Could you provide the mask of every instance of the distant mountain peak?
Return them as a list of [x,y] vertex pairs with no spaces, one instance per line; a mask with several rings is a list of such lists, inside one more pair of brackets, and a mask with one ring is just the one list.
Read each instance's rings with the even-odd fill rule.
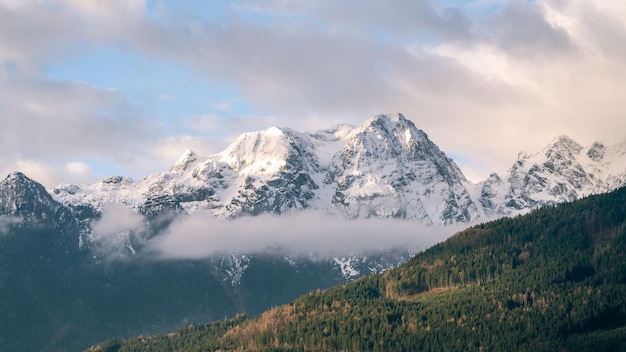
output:
[[[219,154],[221,161],[227,163],[231,168],[237,172],[242,172],[247,174],[258,173],[271,174],[293,166],[293,163],[300,165],[301,162],[305,162],[307,158],[303,154],[312,154],[313,143],[301,133],[287,128],[270,127],[264,130],[245,133],[241,135],[225,150]],[[297,161],[298,157],[303,157],[303,160]]]
[[412,121],[408,120],[405,116],[399,113],[395,113],[393,114],[382,114],[376,115],[362,123],[359,127],[363,130],[368,129],[376,129],[383,130],[389,132],[394,128],[399,129],[416,128]]
[[6,176],[4,180],[0,181],[3,183],[7,183],[26,182],[34,182],[33,180],[28,177],[23,173],[19,171],[13,171]]
[[118,176],[104,179],[95,185],[62,185],[52,190],[57,201],[75,208],[90,208],[97,212],[107,203],[119,203],[146,214],[155,214],[167,210],[175,212],[205,212],[214,216],[229,218],[267,213],[281,214],[295,210],[311,208],[350,218],[370,217],[411,219],[428,224],[447,224],[522,213],[540,206],[576,199],[584,195],[608,191],[626,183],[626,147],[614,146],[606,147],[598,142],[586,149],[568,135],[559,136],[535,154],[520,153],[517,160],[507,173],[490,175],[485,181],[475,184],[467,180],[458,166],[416,125],[400,113],[374,115],[359,125],[339,124],[317,131],[301,132],[284,127],[274,127],[242,134],[222,152],[203,158],[190,150],[185,151],[169,171],[145,177],[136,181]]
[[274,126],[272,126],[265,130],[265,135],[272,136],[280,136],[284,134],[283,128],[282,130],[281,128]]
[[545,149],[547,157],[552,153],[557,153],[561,154],[564,153],[568,156],[579,154],[583,148],[581,145],[572,138],[566,135],[560,135],[553,140]]
[[567,135],[563,134],[556,136],[553,140],[551,144],[557,144],[562,143],[564,144],[575,145],[579,146],[577,142],[571,137]]
[[597,162],[600,162],[604,157],[606,153],[606,148],[603,144],[598,142],[594,142],[587,152],[587,156],[591,159]]
[[402,113],[396,112],[397,113],[393,113],[379,114],[374,116],[373,119],[381,119],[391,121],[397,123],[405,123],[409,122],[411,123]]
[[61,204],[54,200],[47,191],[44,186],[28,177],[24,174],[20,172],[11,172],[4,180],[0,181],[0,215],[18,216],[26,220],[38,222],[50,222],[55,225],[72,221],[69,211]]
[[188,170],[190,166],[198,161],[198,156],[192,149],[187,149],[176,162],[169,170],[171,172],[179,172]]
[[45,188],[40,184],[25,175],[22,172],[17,171],[9,173],[4,180],[0,181],[0,188],[6,191],[11,190],[15,192],[20,192],[31,195],[37,195],[42,192],[46,194]]
[[[350,218],[363,217],[392,217],[406,219],[414,219],[427,223],[449,223],[468,220],[479,215],[464,186],[466,180],[459,167],[429,139],[427,135],[401,114],[392,115],[377,115],[369,119],[357,127],[341,151],[336,154],[330,166],[326,182],[337,186],[332,203]],[[460,208],[466,206],[470,208],[467,212],[461,212]]]

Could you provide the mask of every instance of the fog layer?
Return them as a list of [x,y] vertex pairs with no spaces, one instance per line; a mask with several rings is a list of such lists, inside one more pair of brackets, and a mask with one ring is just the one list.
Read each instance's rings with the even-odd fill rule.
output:
[[314,255],[320,257],[325,257],[382,250],[400,247],[413,250],[424,249],[444,240],[461,227],[424,226],[411,221],[370,219],[354,220],[345,220],[333,217],[323,213],[309,211],[288,215],[278,216],[268,215],[241,218],[234,220],[223,220],[200,214],[182,216],[176,219],[166,230],[149,241],[149,249],[157,258],[174,259],[197,259],[224,253],[254,253],[281,250],[293,255]]

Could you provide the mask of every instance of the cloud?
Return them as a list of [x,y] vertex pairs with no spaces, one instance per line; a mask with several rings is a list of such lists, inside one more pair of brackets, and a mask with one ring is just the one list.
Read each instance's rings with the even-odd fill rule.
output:
[[57,54],[69,49],[72,42],[80,37],[80,31],[75,31],[76,18],[66,11],[55,9],[53,5],[41,2],[15,1],[4,0],[0,2],[0,63],[10,63],[21,70],[32,73],[40,70],[39,66],[49,59],[51,54]]
[[54,187],[62,183],[89,184],[97,181],[101,177],[95,173],[90,165],[81,161],[75,161],[65,162],[53,160],[54,161],[47,161],[34,158],[28,159],[19,158],[12,160],[5,160],[0,168],[0,174],[5,175],[17,170],[22,172],[43,185],[47,188]]
[[82,176],[87,175],[91,176],[93,173],[90,166],[87,164],[83,162],[76,161],[74,162],[69,162],[65,164],[65,167],[70,173]]
[[237,103],[241,101],[241,98],[232,98],[230,99],[221,101],[213,103],[211,107],[217,110],[224,111],[232,110],[233,104]]
[[[511,166],[519,150],[537,151],[558,134],[568,134],[586,145],[598,139],[607,145],[623,141],[626,121],[623,117],[626,47],[626,8],[621,2],[591,2],[582,0],[441,2],[437,1],[276,1],[228,3],[207,16],[205,5],[182,12],[178,4],[159,2],[156,7],[145,1],[92,1],[62,0],[27,2],[2,0],[0,6],[0,149],[4,166],[18,159],[42,162],[51,158],[75,161],[94,160],[125,167],[139,177],[143,171],[167,167],[171,161],[159,157],[179,154],[190,147],[182,143],[191,133],[167,130],[167,126],[186,122],[183,116],[168,124],[155,123],[155,116],[144,116],[122,93],[75,82],[54,82],[43,78],[46,63],[102,47],[133,53],[145,59],[181,66],[193,72],[194,78],[233,88],[251,112],[239,117],[228,101],[208,108],[227,108],[217,120],[204,120],[206,146],[219,148],[239,133],[275,125],[310,130],[341,122],[357,124],[376,113],[400,111],[417,123],[445,151],[472,161],[475,180]],[[180,142],[180,150],[163,153],[176,140]],[[187,140],[197,144],[199,136]],[[222,149],[205,151],[210,155]]]
[[[423,113],[441,118],[417,117],[413,109],[406,110],[407,116],[424,123],[419,124],[441,148],[450,154],[462,155],[467,159],[479,160],[484,166],[479,170],[473,170],[477,181],[489,171],[505,171],[513,162],[518,151],[536,152],[558,134],[568,134],[583,144],[590,145],[596,139],[608,144],[625,142],[626,120],[622,118],[623,104],[617,92],[622,91],[626,73],[619,43],[626,28],[623,21],[618,23],[615,19],[624,15],[623,4],[611,4],[601,10],[594,4],[582,1],[539,2],[512,2],[476,25],[476,39],[470,42],[450,42],[438,43],[429,48],[432,52],[455,63],[460,75],[442,76],[457,88],[440,90],[439,99],[419,94],[423,89],[415,88],[416,104]],[[604,36],[605,26],[593,25],[599,22],[608,23],[612,36]],[[519,26],[514,24],[520,22],[536,24]],[[452,71],[438,69],[436,75]],[[611,40],[608,46],[599,36]]]
[[118,204],[112,203],[103,206],[102,214],[100,218],[95,221],[90,225],[95,237],[105,237],[122,232],[133,232],[143,230],[145,226],[143,219],[139,214]]
[[110,203],[104,206],[102,210],[101,217],[90,224],[91,232],[88,238],[88,243],[93,251],[106,259],[120,259],[127,258],[128,253],[135,253],[135,246],[141,246],[146,240],[148,233],[146,222],[141,215],[119,204]]
[[10,232],[10,228],[14,225],[18,224],[23,221],[23,219],[17,216],[7,215],[0,215],[0,236],[4,235],[8,235]]
[[21,77],[0,82],[0,102],[3,108],[0,112],[3,128],[0,134],[3,143],[20,144],[22,153],[38,152],[45,149],[48,153],[71,154],[79,155],[83,153],[96,154],[100,151],[111,150],[130,152],[138,139],[150,133],[150,127],[132,108],[125,98],[115,91],[101,89],[77,82],[55,82]]
[[395,248],[414,249],[424,249],[444,240],[461,228],[449,227],[434,227],[422,226],[409,221],[379,220],[345,220],[331,217],[327,214],[308,211],[278,217],[269,215],[241,218],[234,220],[217,219],[203,214],[194,214],[177,218],[163,233],[152,239],[147,247],[156,257],[164,259],[199,259],[219,254],[230,253],[248,254],[265,252],[269,250],[282,250],[294,255],[311,255],[326,258],[334,256]]
[[[52,60],[61,60],[93,47],[110,43],[125,29],[132,27],[130,23],[143,22],[138,17],[145,4],[141,2],[117,2],[103,3],[95,1],[67,1],[33,2],[0,0],[0,127],[0,162],[6,172],[18,170],[40,175],[37,179],[50,187],[60,182],[93,181],[92,173],[83,167],[80,171],[76,166],[95,161],[102,164],[132,166],[136,158],[148,158],[153,156],[148,152],[157,132],[157,124],[152,123],[118,91],[100,88],[76,81],[56,81],[45,78],[44,71],[46,64]],[[106,24],[104,33],[96,33],[99,27],[89,20],[96,17]],[[120,21],[125,21],[129,24],[106,34]],[[57,176],[74,176],[63,180]]]
[[184,119],[184,121],[191,129],[198,130],[206,132],[215,130],[219,121],[219,116],[211,114],[204,114],[200,115],[195,115]]
[[[20,76],[0,81],[0,149],[2,153],[0,161],[4,167],[25,167],[29,169],[16,169],[26,172],[33,172],[44,176],[35,178],[49,186],[57,185],[59,180],[55,175],[74,175],[63,182],[92,179],[91,171],[85,167],[88,161],[116,163],[122,165],[132,165],[135,157],[146,157],[149,143],[155,131],[154,126],[141,115],[117,92],[93,87],[78,82],[55,82]],[[14,170],[3,170],[9,172]]]
[[473,21],[460,11],[454,8],[443,6],[438,1],[426,1],[410,2],[395,0],[383,2],[372,0],[364,0],[359,2],[295,1],[266,1],[261,4],[250,2],[245,5],[234,6],[234,9],[244,12],[261,13],[275,15],[287,20],[294,18],[320,22],[325,30],[335,33],[340,32],[347,32],[360,35],[367,35],[372,30],[378,30],[390,35],[398,36],[405,40],[412,41],[416,33],[425,32],[444,39],[467,38]]
[[539,58],[544,60],[552,58],[558,59],[558,55],[573,53],[577,50],[568,32],[557,24],[550,23],[542,6],[526,2],[515,1],[505,5],[501,12],[484,24],[485,30],[482,34],[493,44],[504,52],[519,59],[535,59]]
[[281,215],[265,215],[232,219],[222,219],[201,213],[174,216],[170,214],[150,221],[152,229],[148,229],[147,221],[138,213],[119,204],[110,203],[104,207],[100,218],[91,222],[91,232],[87,239],[87,243],[97,256],[106,260],[128,260],[134,258],[138,260],[196,260],[221,255],[270,253],[324,259],[341,256],[377,252],[394,249],[413,251],[423,250],[446,239],[464,226],[428,226],[409,221],[372,219],[348,220],[317,211],[307,211]]

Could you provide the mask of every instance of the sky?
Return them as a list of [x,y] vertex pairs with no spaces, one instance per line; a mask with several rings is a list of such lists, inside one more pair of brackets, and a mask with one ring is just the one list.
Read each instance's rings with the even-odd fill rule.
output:
[[567,134],[585,146],[597,141],[609,145],[626,142],[626,2],[577,0],[523,1],[477,0],[473,1],[285,0],[249,1],[153,0],[0,0],[0,173],[19,170],[50,188],[60,183],[92,183],[107,175],[122,175],[136,178],[167,170],[187,148],[205,156],[220,152],[241,133],[277,126],[306,131],[346,122],[356,125],[377,114],[401,112],[456,161],[469,179],[478,182],[493,172],[504,172],[513,164],[519,151],[537,152],[557,136]]

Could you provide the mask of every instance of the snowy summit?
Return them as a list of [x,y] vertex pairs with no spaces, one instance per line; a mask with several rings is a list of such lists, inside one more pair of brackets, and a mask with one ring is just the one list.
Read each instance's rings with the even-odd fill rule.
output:
[[169,171],[134,180],[120,176],[106,178],[93,185],[77,185],[63,184],[50,191],[59,203],[74,207],[89,207],[99,212],[106,203],[119,203],[149,216],[165,210],[190,213],[205,212],[213,216],[226,218],[267,213],[279,214],[306,209],[321,210],[350,219],[367,217],[410,219],[426,224],[468,223],[522,213],[543,205],[572,200],[590,194],[606,192],[625,184],[626,176],[626,144],[607,147],[597,142],[586,149],[568,136],[560,136],[539,153],[532,155],[523,152],[505,175],[493,173],[483,182],[473,183],[467,179],[457,165],[426,134],[401,114],[376,115],[356,127],[344,124],[317,131],[300,132],[287,128],[272,127],[265,130],[243,134],[221,153],[203,157],[190,150],[185,151]]

